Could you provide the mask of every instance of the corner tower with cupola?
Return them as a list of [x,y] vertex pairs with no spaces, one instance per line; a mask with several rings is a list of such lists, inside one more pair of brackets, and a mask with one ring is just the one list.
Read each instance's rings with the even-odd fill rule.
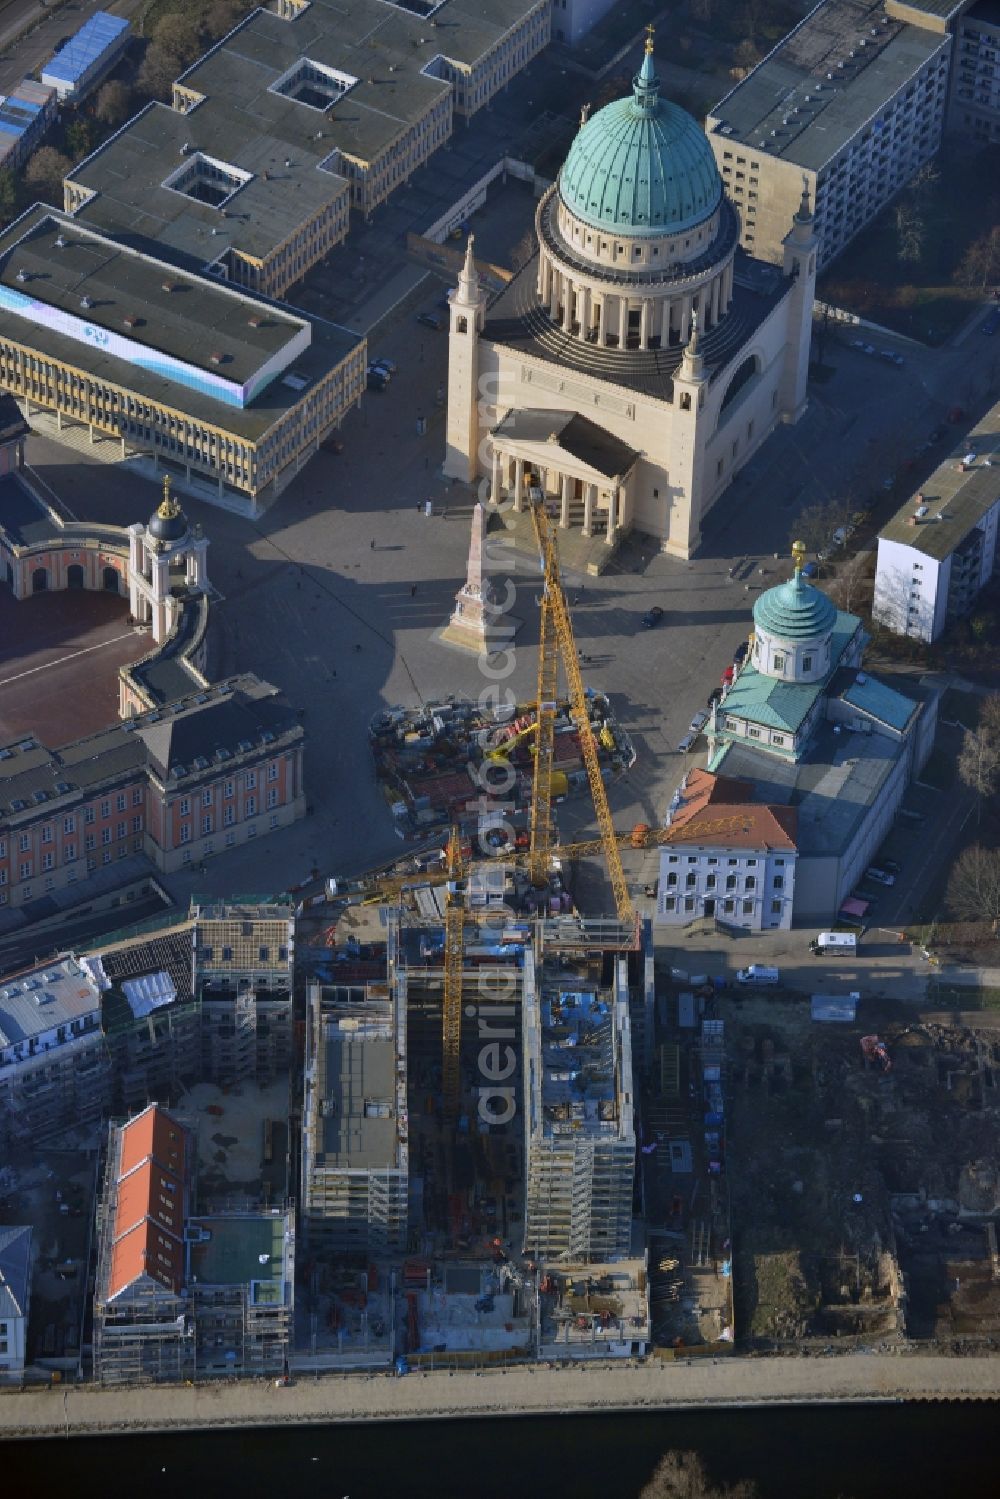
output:
[[738,212],[726,197],[709,143],[696,121],[661,92],[651,34],[629,95],[584,118],[557,180],[542,196],[535,215],[537,253],[492,300],[485,296],[468,257],[451,304],[446,474],[465,481],[488,475],[492,502],[521,510],[528,488],[541,489],[561,524],[605,541],[610,554],[621,533],[638,529],[674,555],[689,557],[699,544],[703,517],[779,420],[796,421],[804,406],[811,305],[809,272],[811,224],[794,226],[785,269],[757,263],[740,249]]

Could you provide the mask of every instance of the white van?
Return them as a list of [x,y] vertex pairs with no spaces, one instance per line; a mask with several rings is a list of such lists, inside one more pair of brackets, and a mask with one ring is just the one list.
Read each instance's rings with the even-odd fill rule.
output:
[[780,973],[779,968],[756,964],[751,964],[750,966],[738,972],[736,977],[739,984],[759,987],[776,986],[780,983]]
[[828,953],[836,955],[841,954],[847,956],[857,955],[857,936],[856,932],[837,931],[819,932],[810,945],[812,951],[816,954]]

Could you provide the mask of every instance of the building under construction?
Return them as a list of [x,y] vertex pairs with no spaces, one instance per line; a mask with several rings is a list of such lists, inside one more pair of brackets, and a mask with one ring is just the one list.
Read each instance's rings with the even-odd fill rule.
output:
[[285,1371],[293,1331],[294,1217],[289,1208],[196,1217],[196,1138],[183,1121],[154,1104],[123,1124],[111,1126],[102,1194],[98,1209],[97,1262],[94,1310],[94,1359],[96,1379],[106,1385],[182,1380],[213,1374],[263,1375]]
[[636,1148],[627,949],[633,944],[634,932],[623,923],[565,920],[540,922],[534,952],[528,952],[523,996],[524,1114],[527,1189],[524,1250],[537,1260],[606,1260],[629,1254],[632,1236],[632,1206]]
[[294,950],[294,912],[290,904],[246,899],[193,908],[193,938],[197,996],[200,1006],[202,1046],[201,1078],[227,1085],[241,1081],[269,1082],[290,1068],[292,1051],[292,989]]
[[[310,987],[302,1135],[302,1203],[313,1240],[339,1255],[368,1257],[400,1254],[406,1246],[409,1160],[407,1089],[406,984],[390,986],[385,977],[377,982]],[[395,967],[395,927],[390,925],[386,961],[390,973]]]

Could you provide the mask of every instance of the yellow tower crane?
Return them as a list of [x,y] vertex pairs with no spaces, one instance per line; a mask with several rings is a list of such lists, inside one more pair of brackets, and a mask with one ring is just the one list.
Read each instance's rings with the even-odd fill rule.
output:
[[529,867],[532,881],[539,886],[547,881],[553,851],[552,774],[559,656],[561,656],[568,689],[571,717],[577,729],[618,917],[623,923],[635,920],[622,863],[619,842],[613,825],[583,683],[570,615],[561,579],[555,531],[541,503],[535,502],[531,510],[544,573],[544,585],[541,606],[537,701],[538,735],[531,813]]
[[445,923],[443,994],[443,1051],[442,1084],[445,1117],[454,1118],[457,1113],[460,1099],[460,1057],[465,906],[464,880],[465,868],[458,829],[453,827],[448,847],[445,876],[447,883]]

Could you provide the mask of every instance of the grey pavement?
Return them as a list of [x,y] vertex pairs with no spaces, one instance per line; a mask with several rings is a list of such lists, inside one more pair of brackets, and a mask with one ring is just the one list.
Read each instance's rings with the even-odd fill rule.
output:
[[216,1427],[345,1421],[386,1421],[434,1417],[595,1412],[783,1404],[788,1405],[966,1399],[995,1400],[1000,1394],[1000,1359],[885,1353],[874,1348],[840,1356],[800,1358],[743,1358],[735,1356],[647,1363],[643,1365],[541,1366],[443,1372],[302,1379],[277,1390],[271,1381],[219,1381],[188,1387],[158,1386],[153,1400],[143,1388],[103,1390],[87,1386],[0,1393],[0,1433],[7,1437],[36,1438]]
[[[373,776],[366,735],[371,715],[388,705],[426,702],[453,692],[473,697],[492,685],[476,661],[436,642],[465,573],[472,492],[442,481],[443,413],[433,395],[446,380],[447,336],[419,327],[408,313],[383,323],[375,353],[396,359],[400,371],[384,394],[369,394],[345,422],[343,455],[318,454],[259,524],[191,500],[185,503],[211,539],[210,574],[224,599],[213,610],[216,670],[252,669],[278,684],[305,711],[307,796],[313,810],[305,821],[236,856],[220,856],[189,883],[209,892],[284,888],[304,881],[312,868],[348,875],[402,853]],[[811,394],[810,409],[797,428],[779,428],[712,513],[700,554],[689,563],[660,554],[643,538],[628,538],[601,578],[567,577],[577,601],[572,615],[588,684],[609,692],[639,751],[635,768],[610,790],[612,810],[619,827],[660,819],[688,763],[674,748],[749,629],[756,592],[788,574],[788,548],[799,509],[838,484],[878,476],[879,458],[871,453],[888,427],[899,443],[915,445],[949,405],[957,379],[968,376],[968,357],[960,350],[926,351],[892,371],[833,343],[826,354],[836,374]],[[93,465],[86,455],[34,436],[28,443],[28,461],[76,515],[122,524],[148,516],[159,499],[157,487],[125,469]],[[536,690],[537,568],[530,557],[518,555],[510,566],[517,596],[512,612],[524,620],[503,686],[529,700]],[[562,835],[590,834],[595,824],[589,802],[580,797],[559,809]],[[610,900],[596,862],[584,874],[595,905]],[[642,630],[639,617],[655,602],[667,611],[658,629]],[[728,576],[737,559],[753,563],[749,586]],[[428,416],[428,434],[416,436],[416,413]],[[656,871],[647,864],[633,875],[639,886]],[[421,513],[425,498],[433,499],[434,517]]]

